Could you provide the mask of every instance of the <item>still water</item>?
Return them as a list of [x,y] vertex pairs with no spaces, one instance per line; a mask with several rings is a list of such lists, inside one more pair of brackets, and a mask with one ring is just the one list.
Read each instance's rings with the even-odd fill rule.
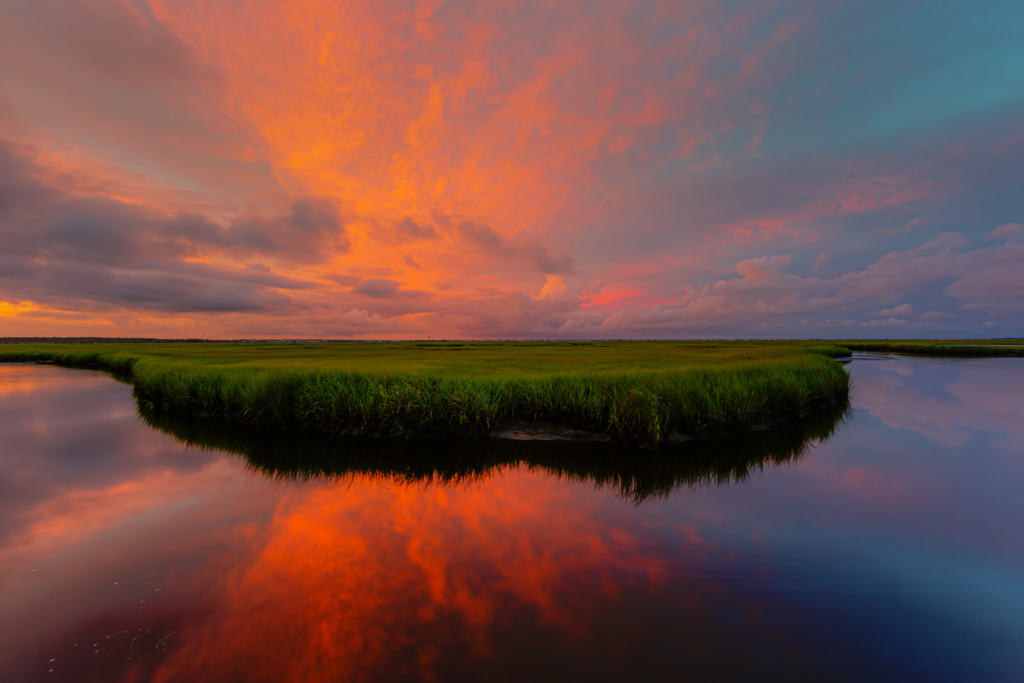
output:
[[656,452],[605,444],[440,440],[399,442],[265,434],[137,414],[130,387],[97,372],[28,365],[0,367],[0,681],[692,680],[1024,681],[1024,359],[947,360],[859,356],[848,367],[855,381],[851,410],[728,440],[690,442]]

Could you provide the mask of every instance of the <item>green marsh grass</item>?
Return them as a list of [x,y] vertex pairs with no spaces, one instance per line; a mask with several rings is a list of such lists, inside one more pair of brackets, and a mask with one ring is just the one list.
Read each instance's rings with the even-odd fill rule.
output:
[[863,341],[844,341],[839,343],[853,351],[884,353],[895,353],[911,355],[946,357],[1017,357],[1024,356],[1024,343],[1020,340],[867,340]]
[[138,403],[147,410],[218,418],[263,429],[286,430],[305,429],[336,433],[368,433],[399,437],[417,435],[483,435],[506,420],[538,421],[604,432],[622,441],[658,444],[674,431],[690,434],[725,433],[800,415],[816,407],[846,401],[850,377],[833,358],[849,354],[844,347],[826,344],[771,342],[613,342],[407,343],[122,344],[12,345],[0,350],[0,360],[46,360],[69,366],[100,367],[131,378]]

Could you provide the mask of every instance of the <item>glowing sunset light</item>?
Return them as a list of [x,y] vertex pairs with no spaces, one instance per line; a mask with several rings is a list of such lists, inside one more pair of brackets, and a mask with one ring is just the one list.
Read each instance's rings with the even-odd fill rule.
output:
[[428,1],[39,0],[0,8],[0,316],[4,334],[209,337],[494,338],[752,336],[851,337],[1020,335],[1024,322],[1024,93],[1020,3],[884,2],[557,1],[516,3]]

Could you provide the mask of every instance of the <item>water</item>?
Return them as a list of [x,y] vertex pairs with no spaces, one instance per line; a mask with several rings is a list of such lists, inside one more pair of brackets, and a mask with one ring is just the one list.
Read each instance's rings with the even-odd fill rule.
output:
[[[848,367],[855,380],[852,411],[720,442],[691,442],[656,453],[606,444],[348,440],[339,453],[336,440],[261,434],[147,415],[157,429],[138,418],[129,388],[100,373],[38,366],[0,366],[0,681],[680,680],[1023,680],[1024,660],[1024,359],[963,360],[857,357]],[[185,446],[178,438],[234,451]]]

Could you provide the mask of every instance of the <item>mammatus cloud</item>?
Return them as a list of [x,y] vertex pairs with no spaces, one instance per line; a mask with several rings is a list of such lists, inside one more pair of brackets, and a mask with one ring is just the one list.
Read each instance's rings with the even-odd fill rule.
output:
[[[1011,20],[963,25],[939,1],[912,14],[873,0],[853,8],[799,0],[774,8],[753,2],[521,2],[310,2],[190,0],[39,1],[0,9],[0,321],[11,334],[139,334],[195,336],[858,336],[883,334],[1021,335],[1021,202],[1018,184],[1024,169],[1024,131],[1012,87],[1019,72]],[[983,36],[987,51],[969,50]]]

